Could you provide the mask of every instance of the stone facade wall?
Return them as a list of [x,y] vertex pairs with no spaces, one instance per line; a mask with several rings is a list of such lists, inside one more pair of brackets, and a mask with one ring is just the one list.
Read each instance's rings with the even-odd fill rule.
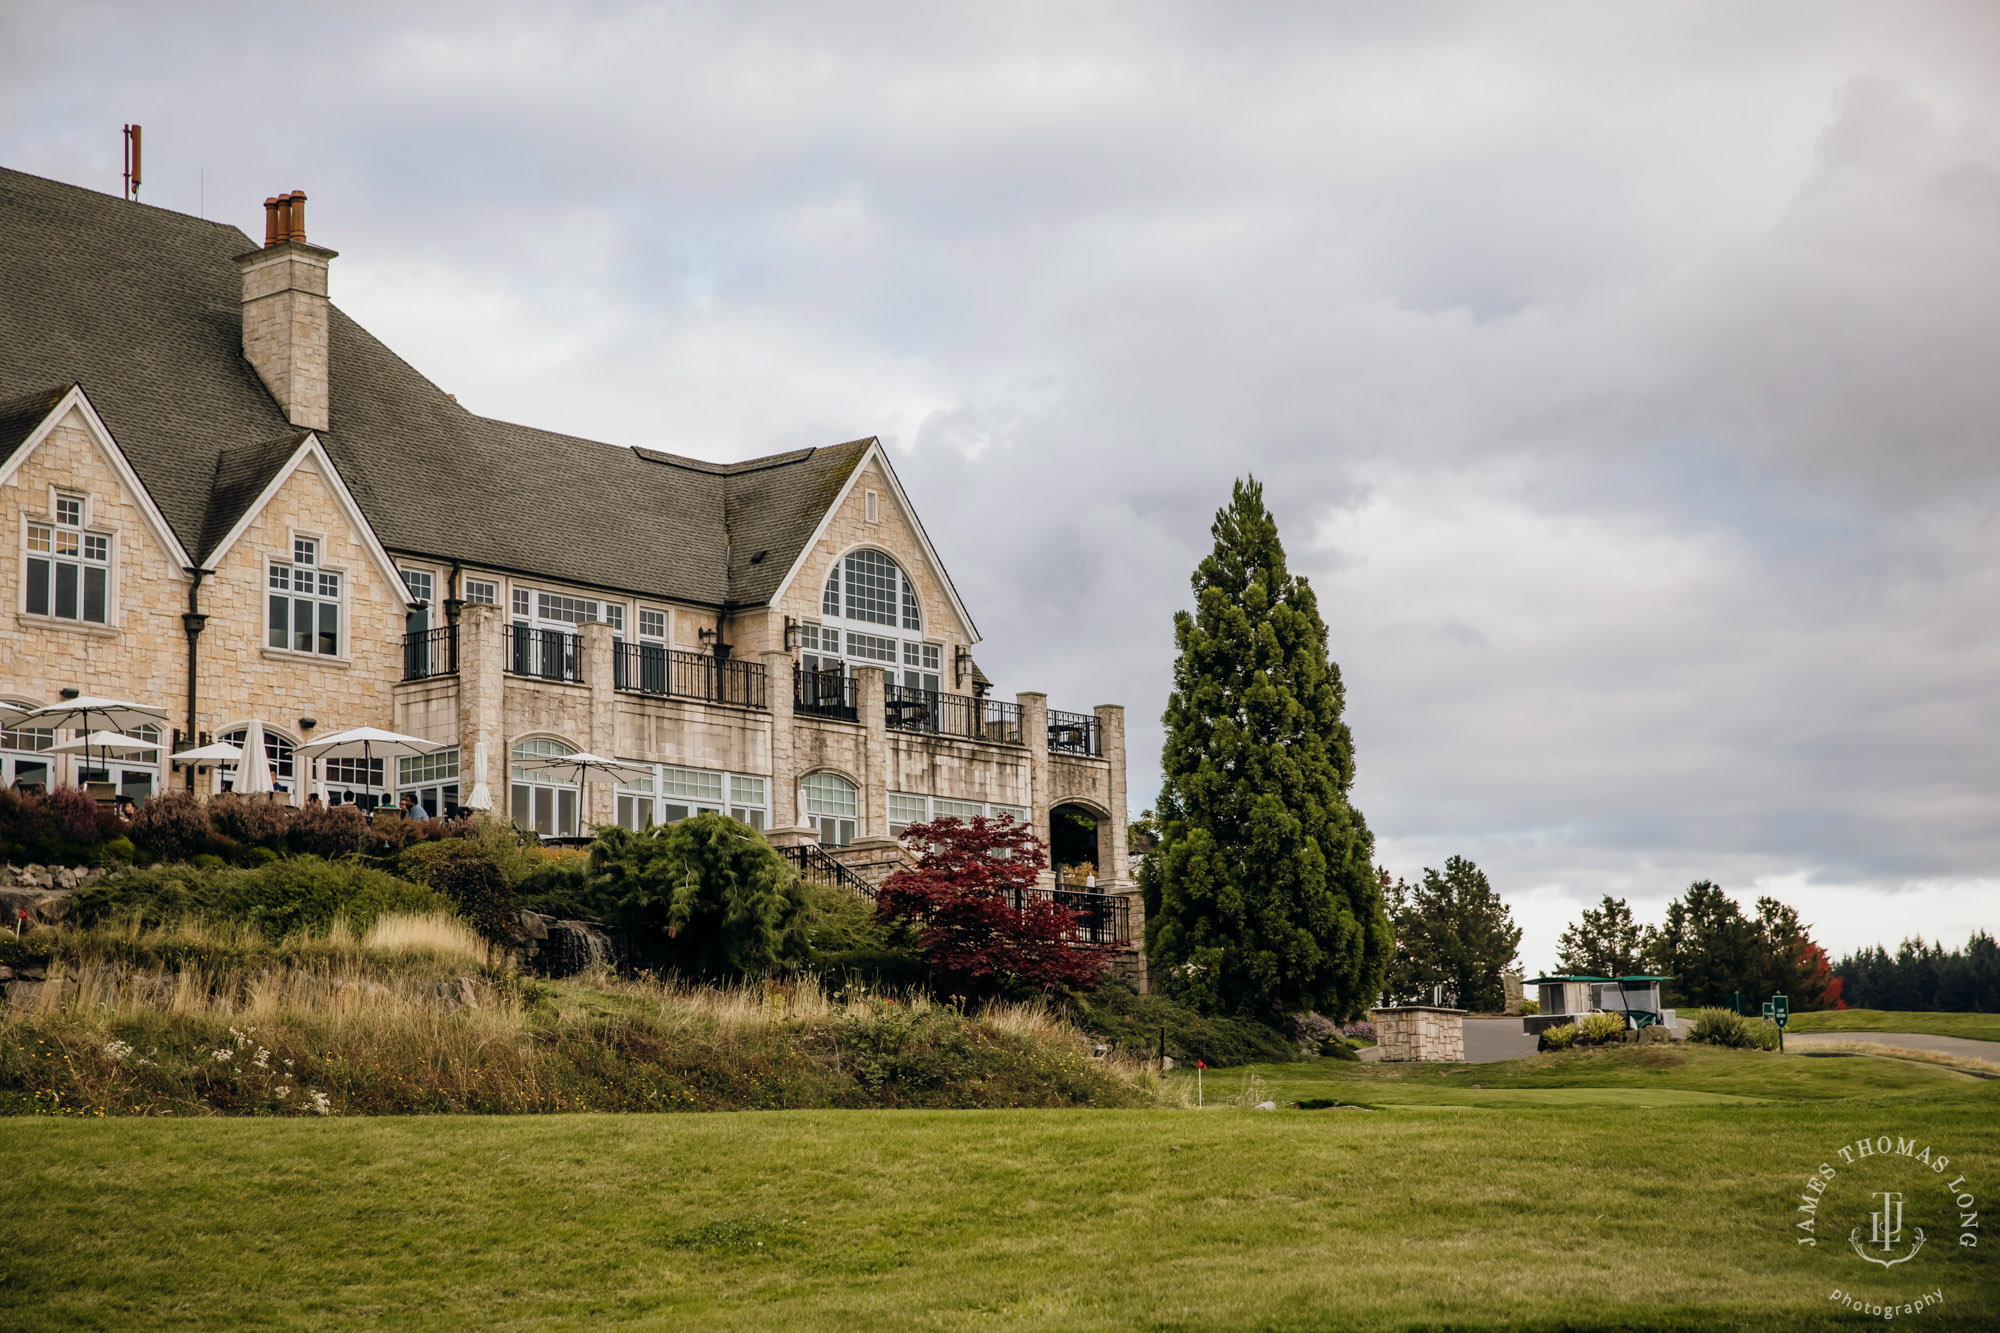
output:
[[266,248],[243,258],[242,346],[245,355],[295,426],[324,431],[330,426],[329,331],[329,261],[333,254],[315,247],[289,242]]
[[[395,727],[406,609],[403,590],[374,559],[319,466],[310,459],[287,479],[201,586],[201,603],[210,620],[200,639],[201,729],[219,734],[255,719],[296,742],[303,738],[297,719],[313,716],[320,736],[359,726]],[[318,538],[320,568],[343,574],[343,644],[337,657],[270,648],[267,636],[268,567],[272,561],[290,562],[295,535]]]
[[[168,707],[173,724],[185,722],[186,642],[181,617],[186,608],[189,578],[99,445],[81,410],[71,409],[0,490],[0,526],[6,544],[0,556],[0,694],[34,704],[56,703],[63,688],[76,688],[82,695],[127,698]],[[109,621],[103,627],[25,614],[25,529],[28,522],[53,520],[53,491],[86,496],[86,528],[112,535]]]
[[1380,1059],[1387,1062],[1464,1062],[1463,1019],[1465,1011],[1425,1006],[1403,1006],[1373,1010],[1369,1017],[1375,1028]]

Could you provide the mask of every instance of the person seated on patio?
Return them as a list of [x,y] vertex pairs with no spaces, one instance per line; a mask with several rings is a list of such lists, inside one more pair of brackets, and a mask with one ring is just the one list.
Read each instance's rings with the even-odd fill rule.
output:
[[415,795],[411,793],[406,792],[401,795],[399,803],[404,817],[411,820],[428,820],[430,817],[427,811],[419,804]]
[[317,792],[312,792],[307,795],[305,806],[306,809],[317,811],[323,808],[323,804],[319,795]]
[[132,822],[136,813],[136,804],[132,797],[128,795],[121,794],[116,800],[114,807],[114,812],[119,821],[128,824]]

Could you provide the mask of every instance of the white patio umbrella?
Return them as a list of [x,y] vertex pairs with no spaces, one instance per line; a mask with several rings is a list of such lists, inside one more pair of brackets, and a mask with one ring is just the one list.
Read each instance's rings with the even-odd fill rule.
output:
[[158,726],[166,723],[166,710],[131,702],[99,697],[82,696],[32,710],[18,719],[21,724],[80,731],[86,734],[99,731],[121,732],[141,726]]
[[375,757],[385,758],[385,777],[394,770],[390,762],[405,756],[427,755],[445,746],[441,743],[372,727],[360,727],[318,739],[297,748],[296,755],[310,759],[360,757],[366,766]]
[[191,768],[201,765],[211,766],[211,795],[219,789],[220,765],[224,763],[236,763],[242,759],[243,752],[239,747],[227,742],[217,742],[209,745],[174,753],[168,757],[173,765]]
[[165,747],[160,743],[108,731],[100,731],[53,746],[51,752],[62,754],[86,754],[94,751],[106,758],[139,758],[156,760]]
[[651,766],[605,758],[586,752],[576,752],[565,756],[545,756],[517,761],[514,765],[517,769],[547,773],[562,780],[575,782],[577,786],[579,827],[583,820],[585,782],[628,782],[652,777]]
[[260,720],[253,719],[247,724],[242,744],[243,758],[238,767],[234,788],[237,794],[262,794],[274,791],[273,776],[265,743],[264,730]]

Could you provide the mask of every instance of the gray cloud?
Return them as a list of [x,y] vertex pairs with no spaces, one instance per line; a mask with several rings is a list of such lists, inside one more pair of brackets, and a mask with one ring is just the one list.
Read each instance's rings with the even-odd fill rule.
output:
[[115,190],[119,122],[147,123],[149,201],[254,224],[266,193],[309,188],[315,236],[340,249],[335,298],[468,404],[490,414],[718,457],[883,434],[987,637],[981,663],[1008,688],[1047,688],[1059,706],[1123,701],[1133,716],[1135,804],[1153,791],[1174,611],[1232,476],[1258,473],[1327,612],[1361,750],[1360,801],[1394,870],[1471,854],[1521,906],[1536,964],[1577,902],[1613,890],[1652,904],[1698,874],[1790,897],[1836,946],[1993,923],[2000,839],[1993,463],[2000,299],[2000,20],[1987,4],[1616,6],[646,6],[0,7],[0,161]]

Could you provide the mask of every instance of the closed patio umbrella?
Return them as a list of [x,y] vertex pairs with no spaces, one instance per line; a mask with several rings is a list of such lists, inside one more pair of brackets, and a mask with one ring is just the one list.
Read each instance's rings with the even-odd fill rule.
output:
[[579,828],[583,820],[585,782],[628,782],[652,777],[652,768],[648,765],[623,762],[594,755],[588,752],[576,752],[562,756],[546,756],[516,761],[515,768],[523,770],[545,772],[561,780],[575,782],[577,786]]
[[274,791],[274,782],[261,721],[252,719],[246,727],[242,747],[244,757],[238,767],[234,790],[239,794],[262,794]]

